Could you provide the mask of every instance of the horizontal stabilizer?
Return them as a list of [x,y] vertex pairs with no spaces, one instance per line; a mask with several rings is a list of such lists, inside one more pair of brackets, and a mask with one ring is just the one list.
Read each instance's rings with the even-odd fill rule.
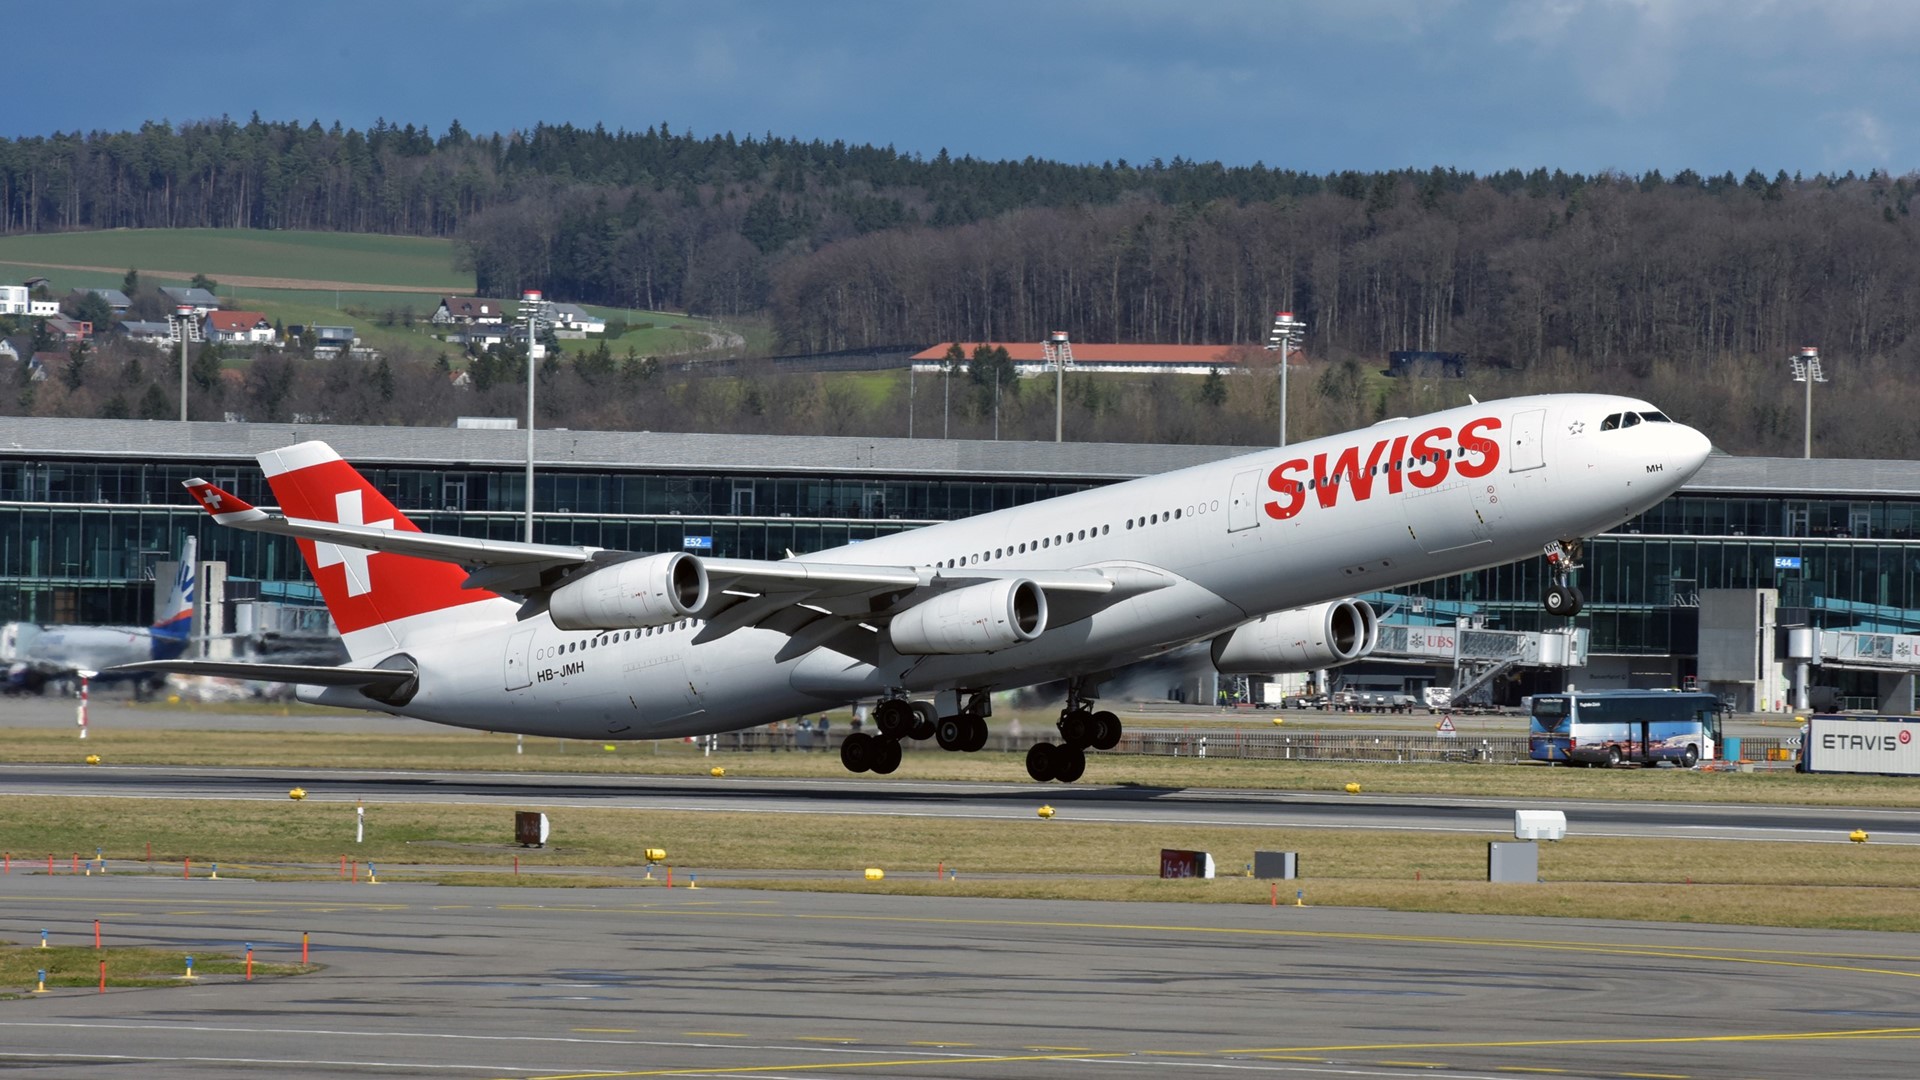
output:
[[107,669],[111,673],[135,674],[142,673],[174,674],[325,686],[360,687],[375,695],[395,691],[416,677],[412,670],[403,669],[271,664],[205,660],[165,660],[134,663]]

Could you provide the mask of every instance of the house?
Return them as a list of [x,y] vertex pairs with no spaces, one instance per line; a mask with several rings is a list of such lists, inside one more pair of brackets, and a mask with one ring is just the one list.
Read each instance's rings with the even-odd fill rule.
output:
[[360,340],[354,328],[349,326],[327,326],[315,325],[308,328],[318,348],[332,348],[351,347],[359,344]]
[[196,288],[163,286],[158,290],[176,310],[181,307],[191,308],[196,316],[202,316],[219,308],[220,303],[217,297],[207,290]]
[[64,315],[56,314],[45,319],[47,330],[58,340],[65,343],[74,343],[88,340],[93,334],[93,324],[88,321],[74,319]]
[[0,360],[18,362],[21,354],[18,347],[10,339],[0,338]]
[[488,324],[475,323],[448,337],[451,342],[460,343],[482,350],[507,343],[513,331],[519,328],[510,328],[500,323]]
[[274,327],[264,314],[259,312],[214,310],[206,313],[203,332],[207,341],[219,344],[272,344],[276,339]]
[[121,322],[116,329],[130,341],[146,343],[169,343],[175,340],[172,325],[164,321],[151,321],[131,320]]
[[74,289],[68,300],[77,300],[90,295],[97,296],[106,301],[114,315],[124,315],[131,305],[131,299],[122,291],[108,288],[92,288],[90,289]]
[[462,325],[499,324],[505,321],[506,311],[501,301],[483,298],[447,296],[430,320],[436,325]]
[[590,334],[605,333],[606,321],[587,312],[579,305],[563,303],[553,303],[548,306],[549,318],[557,337],[565,339],[581,339]]
[[[31,285],[0,285],[0,315],[25,315],[37,317],[48,317],[59,313],[59,305],[57,301],[33,299]],[[45,279],[32,279],[39,282]]]

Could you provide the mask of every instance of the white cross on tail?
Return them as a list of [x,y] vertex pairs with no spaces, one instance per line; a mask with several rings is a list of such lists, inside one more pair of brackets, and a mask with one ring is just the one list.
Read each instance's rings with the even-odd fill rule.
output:
[[[315,542],[316,567],[345,566],[348,596],[359,596],[372,591],[367,568],[368,558],[374,553],[363,549],[323,542]],[[368,523],[363,519],[362,492],[357,489],[336,494],[336,523],[352,525],[367,525],[374,528],[391,530],[395,527],[393,518]]]

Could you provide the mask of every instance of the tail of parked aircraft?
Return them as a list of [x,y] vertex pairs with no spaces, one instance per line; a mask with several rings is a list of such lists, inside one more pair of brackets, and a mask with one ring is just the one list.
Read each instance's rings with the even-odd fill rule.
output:
[[156,610],[156,617],[150,629],[152,638],[151,659],[164,660],[177,658],[185,652],[190,638],[196,598],[197,564],[197,539],[190,537],[185,540],[171,589],[163,604]]
[[[498,600],[494,592],[462,587],[468,573],[456,564],[389,552],[379,552],[300,537],[296,541],[354,662],[401,648],[410,634],[438,629],[469,619],[469,613],[455,611],[476,603]],[[261,454],[258,459],[286,518],[410,532],[422,531],[327,444],[313,441]],[[189,484],[190,493],[219,521],[235,523],[266,515],[238,498],[203,481]]]

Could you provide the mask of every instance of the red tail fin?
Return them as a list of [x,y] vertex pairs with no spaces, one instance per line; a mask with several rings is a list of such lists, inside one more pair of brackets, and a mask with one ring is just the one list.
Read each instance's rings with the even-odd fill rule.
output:
[[[454,564],[389,553],[374,552],[301,538],[296,542],[352,655],[358,656],[397,646],[406,628],[394,625],[417,617],[496,598],[492,592],[461,587],[467,572]],[[258,459],[285,517],[415,531],[421,531],[325,443],[314,441],[260,454]]]

